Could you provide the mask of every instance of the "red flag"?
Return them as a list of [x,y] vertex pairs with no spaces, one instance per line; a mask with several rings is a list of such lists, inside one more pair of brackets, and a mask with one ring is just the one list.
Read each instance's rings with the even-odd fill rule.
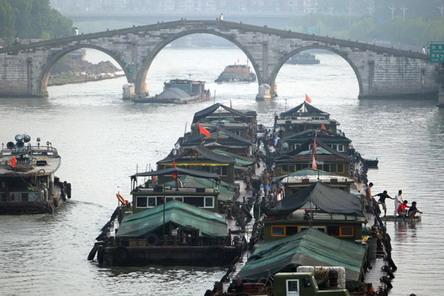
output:
[[204,126],[199,123],[197,124],[199,132],[199,133],[203,135],[207,138],[211,138],[211,134]]
[[312,162],[311,167],[313,170],[317,170],[317,164],[314,152],[312,155]]
[[15,156],[14,155],[11,159],[10,157],[8,164],[10,167],[15,169],[17,166],[17,160]]
[[[176,179],[178,175],[176,170],[174,173],[173,171],[172,178],[175,179]],[[174,160],[173,159],[172,166],[174,168],[178,167],[176,165],[176,161]]]
[[327,129],[325,125],[325,124],[322,123],[320,126],[320,130],[323,131],[327,131]]
[[317,146],[317,135],[315,132],[315,137],[313,141],[312,150],[312,163],[311,165],[312,169],[317,170],[316,154]]
[[311,104],[312,102],[312,101],[311,97],[306,94],[305,95],[305,102]]

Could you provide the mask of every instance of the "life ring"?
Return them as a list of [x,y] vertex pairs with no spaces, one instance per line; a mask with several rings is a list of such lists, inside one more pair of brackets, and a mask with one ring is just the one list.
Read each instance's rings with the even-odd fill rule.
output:
[[158,245],[160,243],[160,239],[158,235],[153,233],[149,234],[146,238],[146,243],[149,245]]

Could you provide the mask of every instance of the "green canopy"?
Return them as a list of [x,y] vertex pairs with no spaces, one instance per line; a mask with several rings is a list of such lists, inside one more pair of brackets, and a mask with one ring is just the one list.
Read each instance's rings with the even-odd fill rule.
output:
[[255,162],[254,161],[253,159],[235,154],[235,153],[228,152],[220,149],[214,149],[213,152],[223,156],[229,157],[235,160],[235,167],[239,167],[240,168],[244,167],[253,166]]
[[228,232],[226,220],[221,215],[180,202],[176,201],[171,201],[163,205],[145,210],[131,215],[125,216],[121,223],[116,235],[118,237],[141,237],[160,228],[165,223],[166,224],[171,222],[184,227],[190,227],[199,230],[202,236],[219,237],[226,237]]
[[295,235],[275,241],[265,243],[258,246],[250,257],[245,265],[241,270],[238,275],[241,279],[256,280],[268,277],[291,266],[295,267],[300,266],[341,266],[346,269],[346,281],[359,281],[361,274],[366,250],[365,246],[330,236],[316,229],[308,229]]
[[[217,188],[219,193],[218,198],[219,201],[224,201],[233,200],[235,193],[235,186],[223,181],[219,181],[219,185],[216,185],[214,181],[210,179],[202,178],[191,176],[185,175],[183,176],[179,175],[179,179],[182,187],[201,188]],[[169,181],[164,183],[164,185],[173,187],[177,186],[175,181]]]

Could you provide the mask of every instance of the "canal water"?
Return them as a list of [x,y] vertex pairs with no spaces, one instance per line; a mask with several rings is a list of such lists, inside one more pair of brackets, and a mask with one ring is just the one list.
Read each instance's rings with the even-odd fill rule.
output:
[[[190,124],[193,113],[213,103],[209,102],[187,105],[139,105],[121,100],[121,88],[125,81],[124,77],[105,81],[53,87],[49,88],[49,97],[44,99],[0,99],[0,140],[5,143],[13,138],[16,133],[28,133],[34,138],[41,137],[43,142],[51,141],[62,156],[62,165],[57,175],[72,183],[73,193],[72,201],[62,210],[53,215],[19,216],[0,216],[0,295],[200,295],[225,273],[223,269],[146,267],[142,268],[100,268],[86,259],[100,228],[109,218],[117,203],[115,192],[120,191],[128,197],[131,173],[152,167],[172,149],[176,140]],[[379,170],[370,171],[369,178],[375,185],[375,193],[387,190],[392,196],[401,188],[407,201],[416,201],[424,214],[421,224],[388,223],[388,229],[392,237],[393,257],[398,267],[391,295],[441,295],[444,288],[444,249],[441,236],[444,206],[442,199],[444,172],[444,110],[439,110],[433,101],[413,100],[393,100],[358,101],[358,82],[349,64],[336,55],[318,54],[321,64],[310,66],[286,65],[279,74],[277,84],[279,97],[270,102],[255,102],[257,87],[256,83],[219,85],[212,83],[226,65],[236,62],[245,63],[245,56],[238,49],[187,49],[167,48],[160,53],[148,73],[151,94],[161,91],[164,80],[175,78],[188,78],[206,80],[212,93],[216,90],[216,101],[242,109],[252,109],[258,112],[259,122],[269,125],[274,115],[301,103],[305,92],[312,97],[314,105],[328,112],[341,123],[340,127],[364,156],[381,160]],[[102,58],[96,52],[88,51],[87,56],[92,60]],[[393,212],[393,205],[389,204],[389,212]]]

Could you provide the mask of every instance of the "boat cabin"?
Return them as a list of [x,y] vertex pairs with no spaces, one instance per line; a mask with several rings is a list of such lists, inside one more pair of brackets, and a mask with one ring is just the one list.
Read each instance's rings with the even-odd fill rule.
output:
[[281,113],[279,117],[275,116],[275,128],[279,130],[282,138],[288,137],[294,134],[302,132],[306,130],[311,130],[324,129],[334,134],[337,132],[337,126],[340,124],[335,120],[330,118],[330,114],[314,107],[305,102],[285,112]]
[[349,240],[356,240],[361,239],[362,229],[362,224],[367,222],[364,215],[360,198],[337,188],[332,188],[318,182],[307,187],[302,188],[295,193],[286,195],[284,199],[278,201],[276,206],[267,212],[267,216],[264,220],[264,241],[281,239],[304,231],[308,229],[313,228],[323,232],[331,236]]
[[[218,175],[204,172],[177,167],[148,172],[138,173],[131,176],[132,184],[132,208],[134,213],[159,206],[172,201],[178,201],[200,208],[215,212],[221,211],[225,203],[219,200],[219,185],[220,179]],[[141,178],[149,178],[139,185],[138,180]],[[186,183],[181,182],[183,177],[189,177]],[[196,178],[204,180],[199,182]]]
[[[234,183],[235,177],[235,161],[233,158],[220,155],[202,146],[195,146],[193,147],[183,147],[180,149],[173,149],[171,153],[165,158],[157,162],[158,171],[159,170],[176,167],[201,171],[219,175],[223,181],[230,183]],[[165,176],[160,176],[159,178],[162,183],[165,179]]]
[[[278,156],[274,159],[275,165],[275,176],[284,175],[312,167],[313,157],[313,149],[312,151],[313,140],[308,140],[308,141],[295,150]],[[350,176],[350,168],[351,158],[346,154],[337,152],[322,142],[318,138],[316,147],[315,156],[317,165],[317,169],[338,175],[347,177]]]
[[179,138],[178,143],[181,147],[197,146],[201,145],[211,150],[218,149],[226,151],[235,154],[248,157],[253,155],[254,151],[254,143],[250,140],[246,139],[227,130],[222,128],[217,128],[214,126],[208,126],[207,129],[211,134],[210,138],[203,136],[205,135],[188,133],[184,135],[184,137]]
[[296,194],[299,190],[318,182],[322,183],[332,188],[337,188],[349,193],[352,185],[355,181],[350,177],[346,177],[337,175],[327,172],[320,170],[304,169],[299,171],[293,172],[286,175],[275,177],[273,181],[283,185],[285,190],[285,195],[292,195]]
[[338,130],[335,134],[326,130],[306,130],[301,132],[293,134],[285,138],[281,139],[281,152],[285,153],[297,150],[299,148],[307,142],[315,138],[315,137],[321,142],[329,147],[333,150],[337,152],[342,154],[349,155],[350,151],[350,146],[351,140],[345,136],[346,135]]
[[257,113],[254,111],[239,111],[219,103],[216,103],[200,111],[195,113],[191,129],[193,135],[198,135],[199,131],[197,127],[198,122],[208,129],[220,127],[231,132],[232,133],[243,138],[251,141],[255,141],[257,128]]
[[58,178],[54,175],[61,163],[61,159],[56,149],[48,142],[47,146],[40,145],[40,139],[37,139],[37,146],[31,146],[29,135],[16,135],[17,143],[9,142],[0,151],[0,208],[12,214],[17,211],[21,213],[29,213],[46,212],[48,205],[55,203],[54,207],[58,206],[58,200],[60,193],[61,184]]

